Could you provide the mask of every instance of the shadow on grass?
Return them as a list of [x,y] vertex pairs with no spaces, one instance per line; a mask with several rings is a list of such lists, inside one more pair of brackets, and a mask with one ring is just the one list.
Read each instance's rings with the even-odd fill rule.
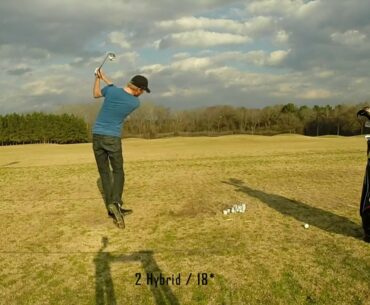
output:
[[102,242],[102,246],[99,250],[94,260],[95,266],[95,287],[96,305],[117,305],[114,289],[114,284],[112,279],[110,266],[111,256],[109,252],[102,251],[107,247],[108,243],[108,238],[103,237]]
[[258,199],[270,207],[283,214],[292,217],[301,222],[310,224],[328,232],[352,237],[360,239],[362,236],[362,228],[357,224],[343,216],[339,216],[331,212],[305,204],[305,203],[290,199],[279,195],[267,193],[259,190],[253,189],[244,184],[244,182],[240,180],[231,178],[229,181],[222,181],[223,183],[231,185],[237,188],[236,191],[242,192],[250,196]]
[[[102,237],[102,246],[94,259],[95,267],[95,279],[96,305],[116,305],[117,303],[114,286],[114,283],[112,279],[111,268],[111,263],[122,262],[141,262],[145,274],[152,274],[155,276],[159,276],[162,271],[159,267],[154,258],[154,251],[143,251],[135,252],[129,255],[120,255],[116,256],[109,252],[104,252],[104,250],[108,244],[108,237]],[[159,285],[156,287],[153,285],[148,285],[153,295],[156,305],[163,305],[168,304],[175,305],[179,305],[179,302],[168,285]]]
[[13,165],[18,164],[21,162],[19,161],[13,161],[15,162],[11,162],[3,165],[0,167],[5,167]]

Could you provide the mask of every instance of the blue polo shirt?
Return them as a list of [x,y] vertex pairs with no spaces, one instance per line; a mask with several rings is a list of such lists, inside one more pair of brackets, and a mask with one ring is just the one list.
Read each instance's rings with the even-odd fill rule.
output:
[[139,107],[140,103],[138,98],[126,92],[123,88],[119,88],[112,84],[104,87],[101,91],[103,96],[105,97],[104,101],[96,120],[92,130],[93,134],[105,135],[112,136],[121,137],[122,128],[125,118],[137,108]]

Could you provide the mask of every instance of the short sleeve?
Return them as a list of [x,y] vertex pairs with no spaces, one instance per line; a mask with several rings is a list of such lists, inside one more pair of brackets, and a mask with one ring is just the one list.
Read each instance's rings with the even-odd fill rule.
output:
[[107,91],[108,93],[109,88],[113,87],[113,84],[105,86],[105,87],[101,90],[102,96],[106,97]]

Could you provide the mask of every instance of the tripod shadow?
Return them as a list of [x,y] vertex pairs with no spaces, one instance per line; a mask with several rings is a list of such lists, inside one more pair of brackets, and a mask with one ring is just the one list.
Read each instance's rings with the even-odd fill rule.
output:
[[108,238],[104,237],[102,239],[102,246],[99,250],[94,260],[95,266],[95,287],[96,305],[116,305],[116,299],[114,289],[114,284],[111,275],[110,263],[111,259],[111,254],[108,252],[104,252],[104,250],[108,244]]
[[301,222],[310,224],[328,232],[358,238],[362,237],[361,227],[357,224],[343,216],[339,216],[331,212],[305,204],[305,203],[290,199],[279,195],[266,193],[262,191],[251,188],[244,184],[244,182],[240,180],[231,178],[229,181],[221,181],[224,183],[236,187],[236,191],[241,192],[258,199],[282,214],[292,217]]
[[[154,258],[154,251],[143,251],[135,252],[129,255],[114,256],[109,252],[104,252],[104,250],[108,244],[108,237],[102,237],[102,246],[94,259],[95,267],[95,279],[96,305],[116,305],[117,303],[114,286],[111,273],[111,264],[118,262],[141,262],[143,268],[146,274],[152,274],[155,276],[159,276],[162,271],[159,267]],[[168,285],[158,285],[157,287],[148,284],[153,295],[156,305],[170,304],[173,305],[179,305],[179,302]],[[146,284],[143,280],[141,284]]]

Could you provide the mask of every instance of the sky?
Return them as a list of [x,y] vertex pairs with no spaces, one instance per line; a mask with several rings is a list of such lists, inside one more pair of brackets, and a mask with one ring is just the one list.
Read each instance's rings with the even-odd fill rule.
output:
[[65,1],[47,0],[13,0],[0,2],[0,113],[40,111],[50,111],[66,104],[94,103],[92,89],[95,67],[99,66],[108,51],[116,53],[116,60],[107,62],[103,69],[116,85],[122,87],[136,74],[145,75],[149,80],[150,94],[145,94],[139,99],[175,109],[189,109],[217,105],[243,106],[250,108],[261,108],[271,105],[291,103],[310,106],[370,101],[370,2],[366,0],[264,0],[252,1],[190,0],[186,1],[164,0],[149,1],[113,0]]

